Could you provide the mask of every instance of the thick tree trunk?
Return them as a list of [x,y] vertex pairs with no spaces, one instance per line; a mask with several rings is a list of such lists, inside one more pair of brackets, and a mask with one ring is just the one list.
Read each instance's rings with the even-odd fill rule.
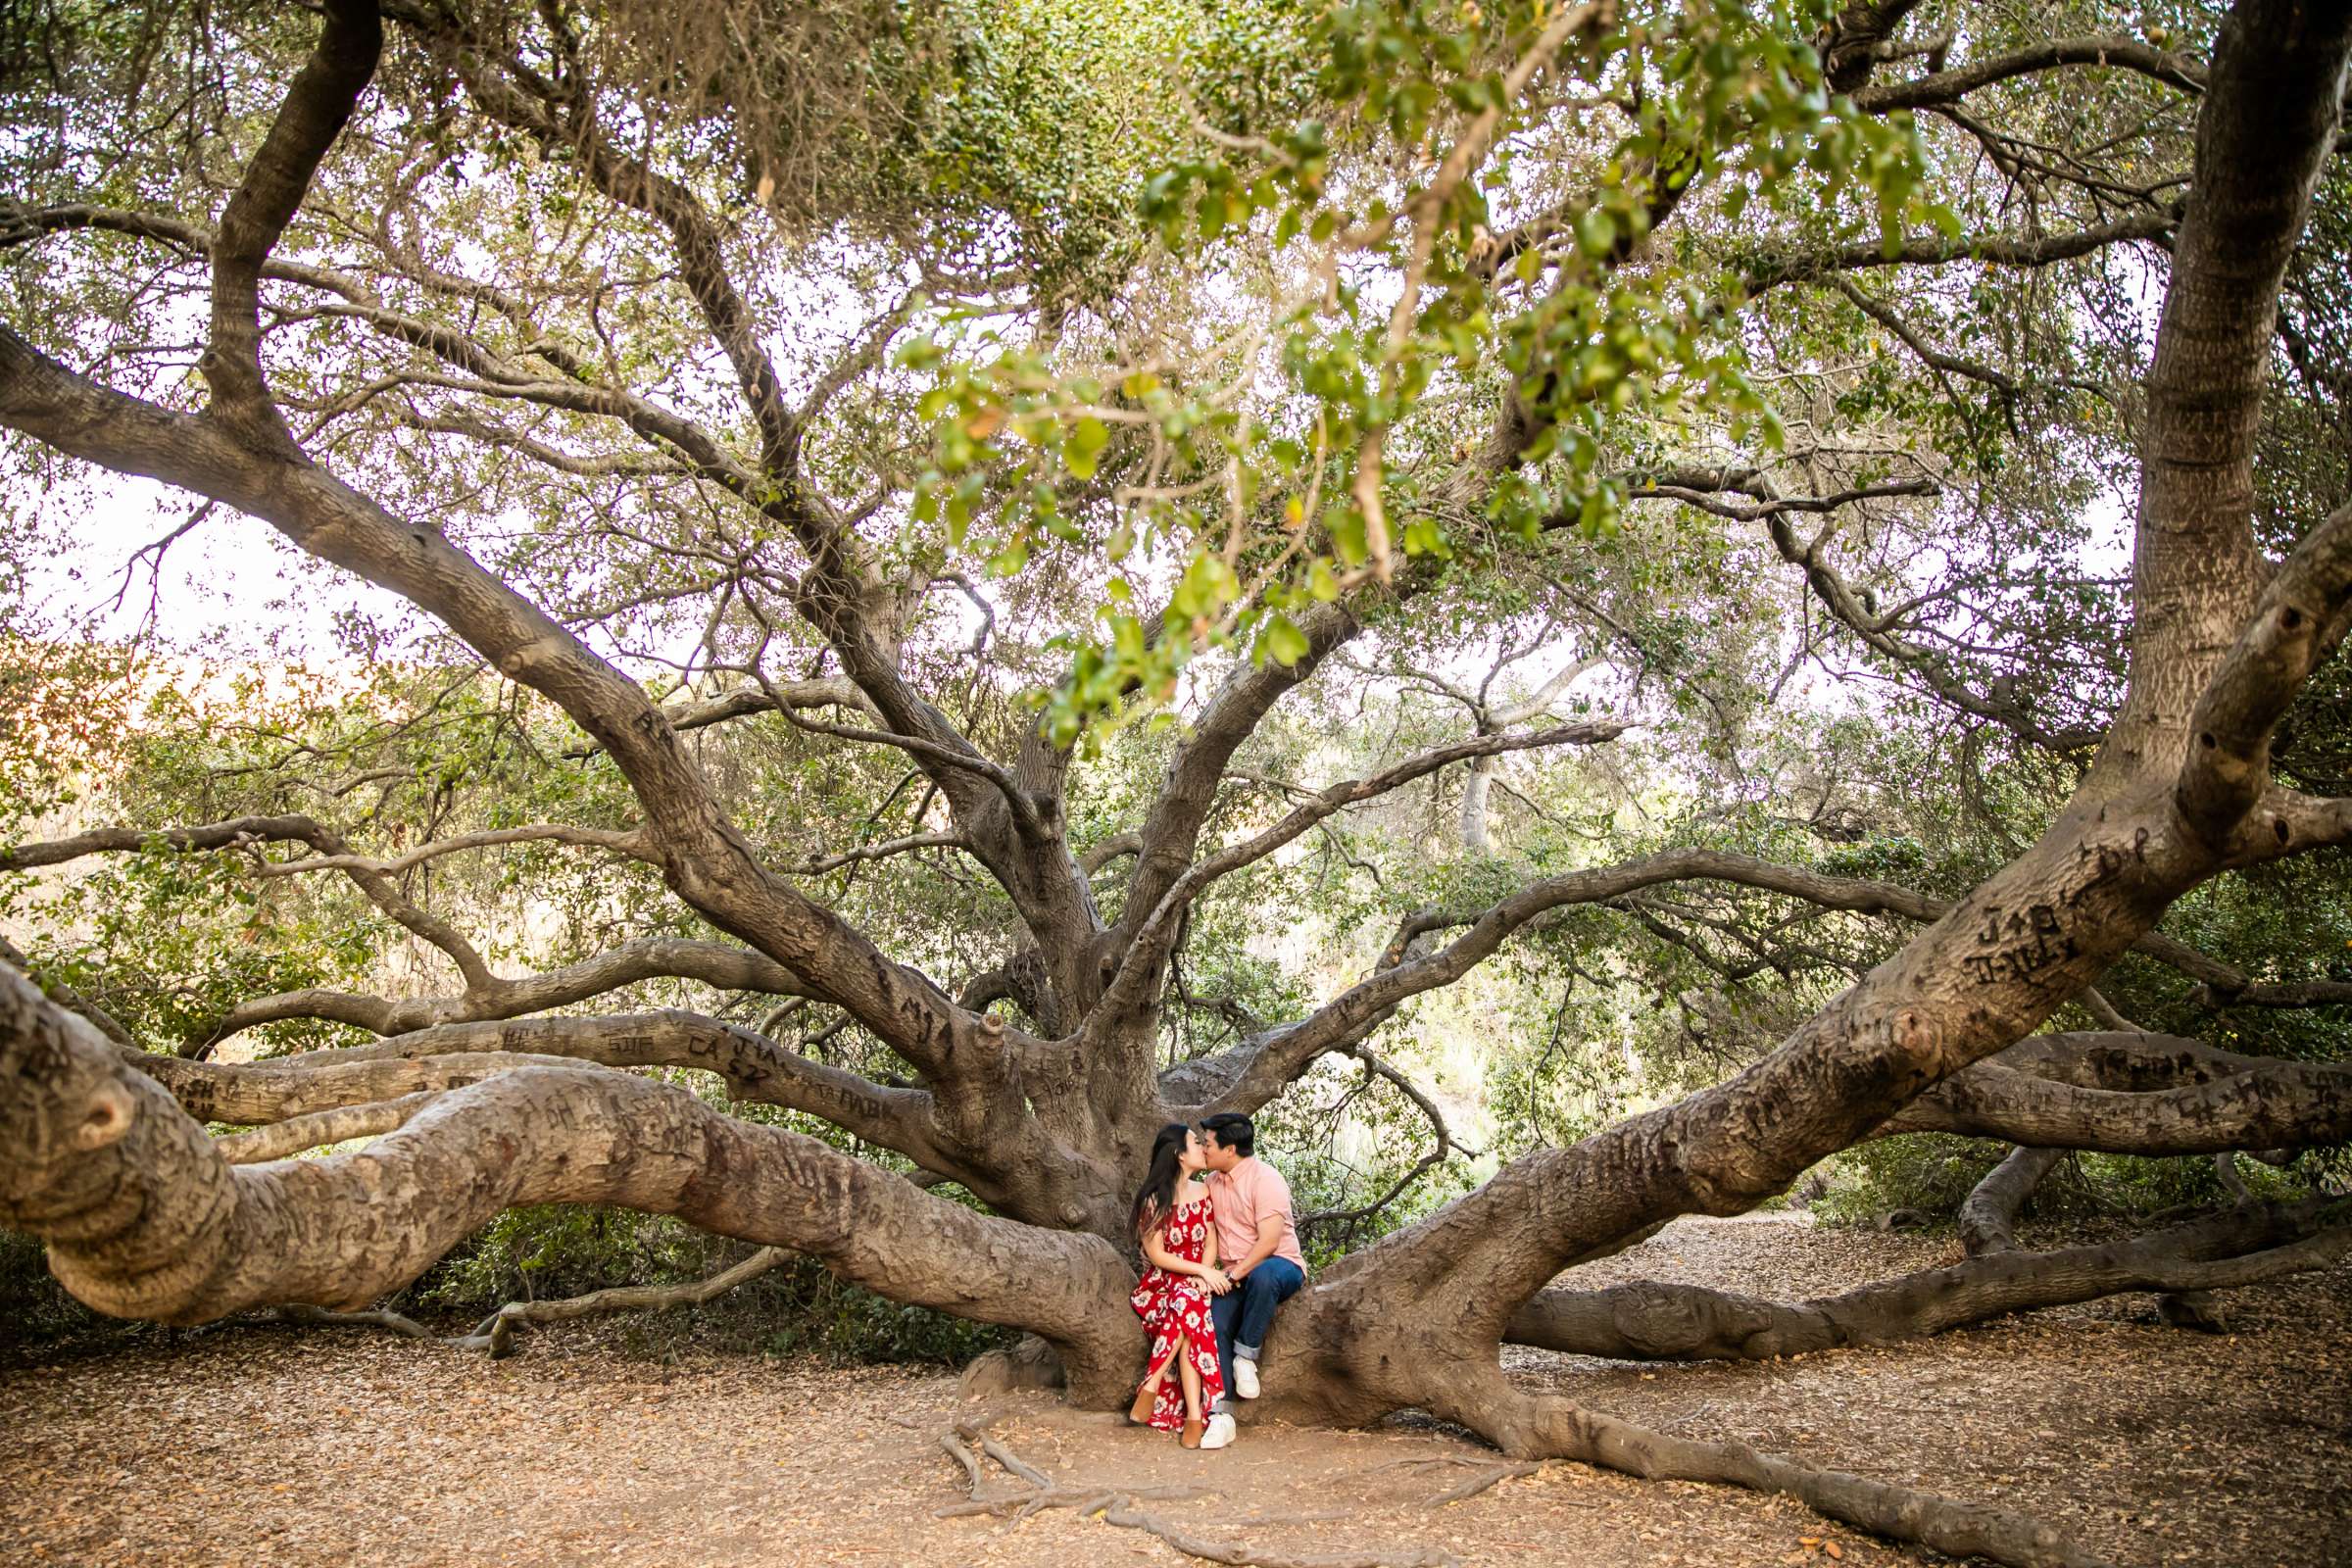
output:
[[2133,560],[2133,622],[2130,691],[2104,742],[2087,791],[2108,799],[2130,778],[2176,772],[2190,749],[2193,708],[2243,629],[2268,575],[2252,537],[2253,454],[2272,359],[2278,283],[2303,230],[2311,191],[2333,137],[2343,86],[2346,14],[2335,4],[2240,4],[2223,22],[2197,127],[2196,183],[2174,248],[2173,268],[2149,373]]

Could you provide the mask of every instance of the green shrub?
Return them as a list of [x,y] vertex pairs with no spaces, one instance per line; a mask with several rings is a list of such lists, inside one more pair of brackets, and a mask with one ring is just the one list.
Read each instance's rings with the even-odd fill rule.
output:
[[[502,1213],[394,1300],[398,1309],[481,1317],[512,1300],[570,1297],[612,1286],[681,1284],[721,1272],[752,1250],[664,1218],[574,1205],[536,1205]],[[1007,1331],[899,1303],[839,1280],[812,1258],[798,1257],[696,1309],[624,1320],[624,1343],[640,1350],[667,1354],[691,1342],[697,1348],[820,1354],[838,1363],[913,1361],[957,1364],[1009,1340]]]
[[837,1363],[924,1362],[957,1366],[988,1350],[1010,1343],[1015,1336],[1010,1330],[974,1323],[924,1308],[905,1305],[837,1279],[813,1259],[797,1258],[745,1289],[756,1294],[746,1304],[756,1309],[757,1320],[774,1325],[760,1342],[760,1348],[774,1354],[815,1353]]
[[[2007,1154],[2010,1145],[1944,1134],[1912,1134],[1865,1143],[1834,1156],[1822,1168],[1830,1189],[1812,1207],[1825,1220],[1858,1222],[1894,1209],[1915,1209],[1938,1218],[1952,1218],[1975,1186]],[[2231,1200],[2209,1156],[2150,1157],[2077,1152],[2054,1168],[2024,1206],[2025,1218],[2079,1220],[2102,1215],[2140,1219],[2173,1208],[2218,1205]],[[2240,1178],[2258,1199],[2283,1200],[2306,1197],[2330,1167],[2328,1154],[2314,1152],[2284,1171],[2245,1157],[2235,1163]]]
[[1813,1213],[1832,1221],[1859,1222],[1893,1209],[1911,1208],[1943,1218],[1954,1214],[1972,1190],[2005,1156],[2007,1146],[1944,1134],[1915,1134],[1864,1143],[1836,1155],[1822,1168],[1830,1190],[1813,1204]]

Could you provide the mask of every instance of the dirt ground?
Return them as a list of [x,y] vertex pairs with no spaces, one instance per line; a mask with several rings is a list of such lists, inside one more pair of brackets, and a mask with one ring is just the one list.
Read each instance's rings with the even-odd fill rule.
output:
[[[961,1416],[951,1375],[710,1355],[669,1364],[623,1352],[614,1329],[559,1328],[502,1363],[361,1330],[251,1325],[181,1335],[169,1345],[0,1372],[0,1564],[737,1565],[1193,1563],[1155,1536],[1063,1507],[1021,1520],[937,1516],[966,1497],[964,1474],[937,1438]],[[2238,1332],[2214,1338],[2158,1326],[2146,1296],[2045,1312],[1886,1351],[1829,1352],[1779,1363],[1653,1368],[1513,1350],[1513,1376],[1630,1419],[1692,1435],[1739,1439],[1825,1465],[2000,1502],[2055,1519],[2120,1565],[2306,1568],[2352,1560],[2352,1269],[2224,1297]],[[1190,1454],[1170,1440],[1027,1396],[997,1401],[987,1435],[1071,1490],[1198,1486],[1209,1492],[1135,1504],[1241,1561],[1751,1565],[1929,1563],[1947,1559],[1874,1542],[1786,1501],[1716,1487],[1645,1483],[1558,1462],[1449,1504],[1432,1501],[1494,1464],[1493,1452],[1412,1415],[1348,1434],[1255,1424],[1227,1451]],[[1946,1257],[1949,1241],[1828,1231],[1783,1222],[1690,1220],[1577,1276],[1595,1285],[1645,1274],[1784,1297],[1815,1295]],[[992,1464],[984,1496],[1020,1490]]]

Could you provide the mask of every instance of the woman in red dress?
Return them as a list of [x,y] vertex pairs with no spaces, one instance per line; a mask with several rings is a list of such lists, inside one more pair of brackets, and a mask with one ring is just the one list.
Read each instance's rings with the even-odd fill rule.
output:
[[1164,1431],[1180,1431],[1184,1446],[1200,1447],[1206,1420],[1224,1387],[1208,1298],[1231,1289],[1231,1280],[1217,1267],[1215,1227],[1205,1187],[1194,1180],[1206,1165],[1199,1133],[1182,1123],[1164,1126],[1155,1138],[1149,1173],[1131,1210],[1131,1223],[1148,1264],[1130,1299],[1152,1337],[1150,1371],[1130,1410],[1131,1420]]

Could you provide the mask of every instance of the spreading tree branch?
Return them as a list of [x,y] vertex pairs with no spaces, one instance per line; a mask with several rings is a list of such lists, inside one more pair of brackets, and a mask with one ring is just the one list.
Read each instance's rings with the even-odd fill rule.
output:
[[1148,917],[1139,922],[1111,985],[1105,992],[1097,1016],[1115,1017],[1144,1004],[1157,989],[1159,966],[1173,946],[1184,910],[1216,879],[1270,855],[1346,807],[1385,794],[1459,760],[1537,747],[1596,744],[1620,736],[1628,726],[1618,721],[1601,719],[1518,735],[1481,735],[1428,752],[1371,777],[1330,786],[1254,837],[1212,854],[1186,870],[1162,892]]
[[1955,104],[1973,92],[1997,83],[2068,68],[2086,67],[2126,71],[2193,94],[2204,89],[2205,74],[2196,61],[2128,37],[2083,37],[2050,40],[1959,67],[1936,70],[1904,81],[1873,83],[1853,93],[1854,107],[1866,113],[1880,114]]
[[321,989],[311,989],[241,1001],[201,1038],[205,1050],[244,1030],[289,1018],[320,1018],[351,1024],[380,1035],[401,1035],[445,1024],[512,1018],[571,1004],[652,979],[688,979],[722,990],[797,997],[810,994],[805,980],[762,955],[714,943],[678,938],[641,938],[586,959],[539,974],[512,979],[495,977],[457,996],[390,1000]]
[[[498,984],[479,953],[452,926],[418,907],[394,887],[385,868],[352,854],[339,834],[307,815],[285,814],[234,818],[213,823],[156,830],[122,827],[91,830],[60,840],[22,844],[0,854],[0,873],[66,863],[94,854],[141,852],[161,847],[186,853],[230,849],[249,850],[268,842],[300,842],[314,849],[319,861],[287,863],[305,869],[326,869],[321,860],[344,872],[359,890],[390,918],[450,956],[470,990]],[[572,829],[584,843],[593,830]]]
[[350,117],[374,73],[381,47],[381,22],[371,0],[326,0],[323,27],[315,50],[296,76],[269,131],[222,213],[213,258],[210,341],[199,367],[213,392],[213,414],[288,454],[293,446],[267,393],[260,361],[259,281],[262,266],[308,192],[314,174]]

